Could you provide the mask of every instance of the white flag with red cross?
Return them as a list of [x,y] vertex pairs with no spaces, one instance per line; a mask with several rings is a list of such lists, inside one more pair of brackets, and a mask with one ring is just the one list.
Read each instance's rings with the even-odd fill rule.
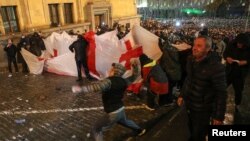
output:
[[[131,74],[130,61],[133,59],[138,59],[141,54],[143,53],[155,60],[157,60],[161,57],[162,53],[158,46],[158,37],[145,29],[139,26],[134,26],[130,32],[123,38],[120,41],[117,36],[117,31],[113,31],[105,33],[99,36],[95,35],[94,32],[87,32],[84,36],[89,43],[88,52],[88,56],[87,60],[89,69],[92,75],[99,79],[102,79],[108,76],[108,72],[111,67],[111,63],[120,63],[124,65],[128,70],[123,77],[127,77]],[[61,34],[54,33],[49,37],[45,39],[46,50],[47,54],[51,54],[49,58],[37,57],[26,52],[22,55],[31,57],[34,59],[25,59],[29,67],[32,68],[31,73],[36,73],[34,74],[42,73],[41,68],[43,61],[44,63],[44,70],[61,75],[77,76],[77,72],[76,65],[74,59],[74,53],[71,53],[68,49],[71,43],[76,40],[76,37],[70,36],[65,32]],[[141,82],[141,78],[138,78],[135,83],[133,87],[137,88],[140,82]],[[41,65],[33,65],[38,63]]]

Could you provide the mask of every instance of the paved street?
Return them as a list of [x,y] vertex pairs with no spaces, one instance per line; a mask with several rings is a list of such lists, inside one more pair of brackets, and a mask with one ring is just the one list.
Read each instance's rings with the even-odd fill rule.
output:
[[[100,94],[86,94],[80,95],[72,94],[71,89],[72,85],[77,84],[74,77],[60,76],[47,73],[37,76],[33,75],[25,76],[21,73],[14,74],[12,78],[8,78],[6,73],[0,73],[0,141],[16,140],[25,141],[86,141],[90,140],[87,136],[90,131],[92,126],[97,119],[103,114]],[[167,133],[169,136],[171,133],[173,139],[173,133],[180,134],[177,132],[187,132],[185,131],[180,131],[168,122],[163,120],[172,119],[171,115],[176,114],[173,107],[162,108],[156,112],[151,112],[147,110],[142,106],[143,102],[136,100],[134,96],[125,96],[125,102],[127,107],[126,111],[129,118],[133,119],[137,123],[143,127],[148,128],[149,132],[143,138],[137,138],[137,140],[150,140],[151,137],[156,137],[163,134],[149,129],[160,129],[161,125],[157,125],[157,121],[161,121],[161,123],[166,123],[166,127],[168,126],[175,130]],[[236,123],[249,124],[250,112],[249,114],[250,86],[250,79],[248,79],[243,101],[243,105],[241,108],[240,113],[236,114]],[[116,125],[114,128],[104,134],[107,141],[117,141],[126,139],[130,134],[130,130],[124,128]],[[178,123],[175,127],[180,127],[185,126],[184,121],[180,119],[183,122],[174,121]],[[162,128],[162,133],[169,130],[165,128]],[[89,83],[88,81],[84,81],[83,84]],[[231,94],[233,92],[229,89]],[[187,133],[182,134],[187,135]]]
[[[90,131],[91,127],[96,120],[103,114],[100,94],[88,94],[80,95],[72,94],[71,90],[71,86],[76,83],[75,78],[73,77],[60,76],[47,73],[43,75],[30,75],[27,77],[20,73],[14,74],[12,78],[8,78],[6,73],[0,75],[0,132],[0,141],[14,140],[45,141],[55,140],[59,141],[74,140],[81,141],[88,140],[87,135]],[[142,103],[137,101],[134,97],[126,97],[126,105],[128,109],[126,110],[128,117],[134,120],[141,125],[157,116],[158,113],[153,113],[148,111],[143,107],[141,107]],[[105,139],[110,140],[116,140],[120,139],[121,134],[126,134],[130,132],[129,130],[116,126],[114,130],[105,134]],[[82,83],[88,83],[87,81]]]

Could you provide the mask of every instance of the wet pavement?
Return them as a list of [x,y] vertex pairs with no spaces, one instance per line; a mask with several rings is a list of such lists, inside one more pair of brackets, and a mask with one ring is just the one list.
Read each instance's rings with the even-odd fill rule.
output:
[[243,95],[242,102],[239,109],[239,112],[236,112],[235,115],[235,122],[233,123],[238,124],[245,124],[250,125],[250,74],[249,72],[248,77],[246,81],[244,90]]
[[[101,95],[97,93],[89,94],[80,94],[76,95],[71,92],[71,86],[77,84],[74,77],[60,76],[52,74],[46,73],[42,75],[32,75],[26,76],[21,73],[14,74],[12,78],[8,78],[6,73],[0,73],[0,141],[16,140],[25,141],[87,141],[91,140],[88,136],[92,126],[97,119],[102,116],[103,112],[102,110]],[[155,135],[161,135],[157,132],[151,131],[149,129],[156,129],[152,126],[158,126],[157,130],[162,126],[167,127],[167,125],[180,127],[184,126],[183,120],[177,121],[178,126],[164,122],[166,125],[157,125],[156,121],[164,120],[164,118],[168,119],[174,119],[169,115],[175,115],[176,108],[172,107],[164,107],[156,112],[149,111],[142,106],[143,102],[136,99],[134,95],[125,97],[126,112],[128,117],[133,120],[141,126],[146,127],[150,132],[143,137],[131,139],[134,140],[148,140]],[[238,124],[250,124],[250,79],[248,79],[244,93],[242,105],[239,113],[236,114],[235,121]],[[108,141],[114,141],[125,140],[130,135],[131,131],[128,129],[116,125],[114,128],[104,133],[104,139]],[[229,107],[228,111],[233,113],[232,103]],[[91,82],[85,80],[82,84],[91,83]],[[232,96],[232,88],[229,88],[229,92]],[[168,117],[164,117],[161,115],[168,115]],[[174,133],[179,134],[175,129]],[[230,100],[234,99],[230,95]],[[173,132],[169,132],[170,135]],[[187,131],[178,131],[183,132]]]
[[[101,96],[100,94],[80,94],[76,95],[71,92],[71,86],[77,84],[74,77],[60,76],[52,74],[46,73],[42,75],[30,75],[26,77],[21,73],[13,74],[13,78],[8,78],[6,73],[1,73],[0,78],[0,141],[16,140],[33,141],[64,141],[71,140],[79,141],[92,140],[87,137],[94,123],[103,113],[102,109]],[[136,100],[134,96],[126,96],[125,101],[127,108],[126,112],[129,118],[130,118],[140,125],[145,126],[148,121],[157,117],[162,113],[166,113],[170,108],[165,108],[160,112],[151,112],[147,110],[142,106],[142,101]],[[105,132],[104,138],[109,141],[114,140],[121,140],[121,136],[124,136],[123,139],[130,133],[130,130],[117,126],[110,130],[112,131]],[[84,80],[83,84],[90,83],[90,82]]]

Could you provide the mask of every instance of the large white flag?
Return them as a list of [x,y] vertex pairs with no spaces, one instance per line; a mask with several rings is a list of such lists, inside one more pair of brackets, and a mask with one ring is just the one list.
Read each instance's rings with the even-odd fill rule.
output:
[[28,51],[22,48],[21,53],[29,68],[30,72],[30,73],[35,74],[41,74],[43,72],[44,64],[44,59],[38,59],[40,58],[34,55]]
[[[88,66],[90,70],[91,74],[98,78],[104,78],[108,76],[108,71],[111,67],[111,63],[120,63],[124,65],[128,70],[124,77],[128,77],[131,73],[130,68],[130,63],[131,59],[137,59],[143,53],[144,53],[154,60],[158,60],[162,54],[158,46],[158,37],[143,28],[139,26],[134,26],[131,31],[123,39],[119,40],[116,35],[117,35],[117,31],[113,31],[105,33],[99,36],[96,35],[92,32],[85,34],[85,38],[89,41],[88,54]],[[41,74],[43,69],[49,72],[64,75],[77,76],[77,71],[75,62],[74,57],[74,53],[71,53],[68,48],[77,38],[76,36],[70,36],[65,32],[61,33],[63,34],[53,33],[48,37],[44,40],[46,48],[45,54],[50,54],[38,57],[25,50],[21,52],[27,63],[31,73],[36,74]]]

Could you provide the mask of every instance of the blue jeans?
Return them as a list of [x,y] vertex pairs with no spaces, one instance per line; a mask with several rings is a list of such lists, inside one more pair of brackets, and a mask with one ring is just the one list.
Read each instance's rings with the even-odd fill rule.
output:
[[112,113],[106,114],[98,120],[95,124],[92,132],[93,132],[94,137],[96,141],[103,141],[103,134],[102,132],[107,130],[112,127],[115,123],[117,123],[123,126],[131,129],[138,133],[139,132],[141,131],[141,128],[136,124],[132,121],[127,119],[126,116],[124,109],[123,109],[116,113]]

